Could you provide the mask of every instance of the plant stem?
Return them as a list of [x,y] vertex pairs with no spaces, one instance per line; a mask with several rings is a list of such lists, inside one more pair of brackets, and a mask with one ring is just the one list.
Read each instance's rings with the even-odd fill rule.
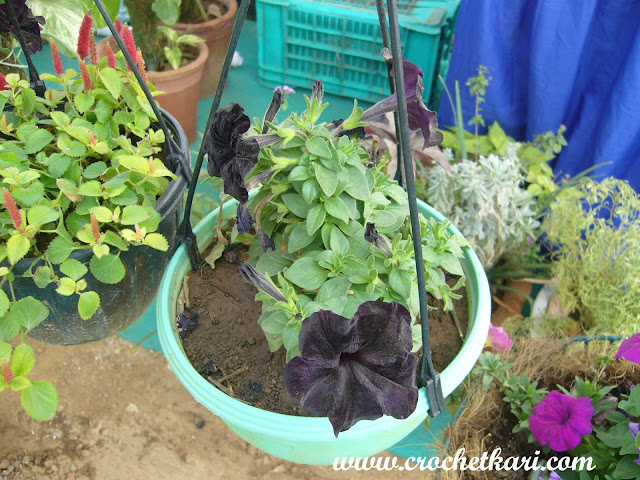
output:
[[206,10],[203,5],[202,0],[194,0],[197,7],[202,17],[204,22],[208,21],[209,19]]
[[216,230],[218,241],[227,246],[229,242],[227,240],[223,235],[221,226],[222,224],[223,210],[223,206],[226,200],[226,196],[221,195],[221,199],[220,203],[218,216],[216,226]]
[[[476,161],[478,161],[479,155],[479,146],[478,127],[478,123],[476,120],[475,127],[475,137],[476,151],[475,153]],[[476,94],[475,113],[476,118],[478,117],[479,113],[479,96],[480,95]]]
[[460,147],[460,151],[461,159],[466,159],[467,157],[464,130],[464,121],[462,115],[461,99],[460,95],[459,82],[456,81],[455,85],[456,101],[456,131]]

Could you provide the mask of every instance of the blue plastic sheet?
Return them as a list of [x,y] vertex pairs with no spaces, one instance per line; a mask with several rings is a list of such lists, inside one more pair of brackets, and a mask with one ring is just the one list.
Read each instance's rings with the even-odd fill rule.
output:
[[[487,65],[492,78],[482,112],[488,127],[496,119],[509,134],[519,140],[532,140],[537,134],[556,129],[562,124],[567,126],[566,138],[569,144],[552,164],[556,173],[573,175],[601,162],[614,162],[597,170],[597,174],[628,180],[636,191],[640,192],[640,0],[464,0],[461,4],[447,84],[453,94],[455,80],[460,80],[464,117],[467,122],[474,114],[475,103],[464,84],[469,77],[476,74],[477,65]],[[454,124],[454,116],[447,97],[443,96],[439,114],[440,127]]]

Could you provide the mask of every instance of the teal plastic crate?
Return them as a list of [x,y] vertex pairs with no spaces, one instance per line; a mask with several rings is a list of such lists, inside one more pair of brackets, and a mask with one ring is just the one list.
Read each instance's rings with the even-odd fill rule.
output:
[[[258,42],[258,72],[261,83],[270,87],[286,85],[310,88],[315,79],[322,78],[326,92],[373,103],[389,94],[386,64],[380,53],[383,47],[375,4],[375,0],[257,0]],[[446,76],[451,48],[452,36],[460,0],[399,0],[399,16],[401,41],[404,56],[421,67],[424,72],[425,100],[431,108],[438,108],[442,90],[438,83],[438,74]]]

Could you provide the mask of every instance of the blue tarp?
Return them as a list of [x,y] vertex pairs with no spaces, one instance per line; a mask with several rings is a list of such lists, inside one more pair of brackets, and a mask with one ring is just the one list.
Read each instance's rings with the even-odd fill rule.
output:
[[[453,93],[455,79],[460,81],[464,116],[467,121],[474,115],[475,103],[464,84],[469,77],[475,75],[478,65],[487,65],[491,79],[482,113],[488,126],[496,119],[509,134],[519,140],[530,140],[539,134],[566,124],[568,145],[552,165],[556,173],[574,175],[595,164],[610,161],[614,164],[600,168],[596,173],[628,180],[636,191],[640,192],[640,0],[462,0],[447,83],[449,90]],[[444,95],[439,114],[440,127],[454,124],[454,116],[448,100]]]

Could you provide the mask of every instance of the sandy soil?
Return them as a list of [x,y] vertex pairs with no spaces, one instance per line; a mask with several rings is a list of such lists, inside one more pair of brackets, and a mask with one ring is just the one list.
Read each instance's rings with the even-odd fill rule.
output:
[[287,480],[310,479],[425,479],[426,472],[336,472],[330,467],[314,467],[290,463],[261,452],[237,436],[216,417],[194,400],[169,369],[162,354],[134,346],[125,340],[115,338],[86,345],[61,347],[30,342],[35,348],[38,362],[31,376],[32,380],[45,379],[53,381],[60,391],[60,408],[54,420],[47,422],[32,421],[20,408],[19,395],[11,391],[0,393],[0,479],[66,480],[183,479],[276,479]]

